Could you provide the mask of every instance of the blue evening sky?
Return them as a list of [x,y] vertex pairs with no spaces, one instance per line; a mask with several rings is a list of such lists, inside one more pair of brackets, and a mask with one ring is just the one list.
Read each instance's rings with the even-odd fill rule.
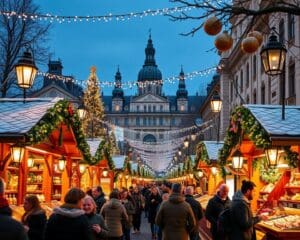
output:
[[[213,51],[207,51],[214,47],[214,39],[204,33],[202,29],[192,37],[185,37],[178,34],[189,31],[197,22],[171,22],[167,16],[150,16],[141,18],[135,18],[121,22],[114,20],[108,23],[100,22],[93,23],[89,22],[60,23],[53,23],[51,31],[49,44],[53,60],[60,58],[63,64],[63,75],[72,75],[78,80],[87,80],[92,65],[96,65],[98,78],[103,81],[114,81],[114,76],[119,64],[122,77],[122,81],[136,81],[138,73],[144,63],[145,57],[145,51],[150,29],[154,46],[156,50],[155,60],[164,78],[178,76],[182,64],[185,73],[201,70],[212,67],[218,63],[218,55]],[[81,15],[85,16],[115,14],[137,12],[150,9],[158,9],[176,6],[167,0],[41,0],[35,1],[40,7],[41,13],[49,13],[55,15]],[[212,74],[204,77],[199,76],[186,81],[189,94],[193,94],[197,91],[205,95],[207,83],[212,79]],[[166,95],[175,95],[178,83],[174,84],[164,84],[163,89]],[[125,95],[136,94],[136,88],[125,90]],[[105,96],[111,94],[112,88],[103,88]],[[46,66],[39,66],[42,71],[48,71]]]

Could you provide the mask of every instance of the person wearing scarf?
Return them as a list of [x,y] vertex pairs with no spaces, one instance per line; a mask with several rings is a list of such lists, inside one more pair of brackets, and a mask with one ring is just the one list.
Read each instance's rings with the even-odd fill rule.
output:
[[57,208],[53,208],[53,213],[50,217],[46,225],[45,236],[44,240],[93,240],[92,235],[92,231],[89,224],[88,219],[85,213],[82,209],[82,201],[86,194],[81,190],[77,188],[71,188],[67,193],[64,198],[64,204]]

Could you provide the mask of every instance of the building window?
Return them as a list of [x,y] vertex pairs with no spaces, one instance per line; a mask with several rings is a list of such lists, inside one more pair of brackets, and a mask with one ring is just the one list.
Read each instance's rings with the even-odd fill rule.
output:
[[237,99],[238,93],[238,76],[236,76],[234,87],[235,87],[235,96]]
[[247,95],[246,99],[246,103],[249,104],[250,102],[249,95]]
[[136,126],[140,126],[140,118],[138,117],[136,117]]
[[148,117],[148,125],[151,126],[152,126],[152,118],[150,117]]
[[253,94],[253,104],[256,104],[257,102],[257,98],[256,89],[254,89]]
[[115,125],[119,125],[119,119],[117,117],[115,120]]
[[140,106],[138,104],[136,110],[137,108],[137,112],[141,111],[140,110]]
[[265,84],[263,83],[261,87],[261,104],[265,104],[265,98],[266,100],[265,93]]
[[279,24],[279,41],[282,43],[284,43],[284,37],[285,33],[284,28],[284,21],[282,18]]
[[243,70],[241,70],[240,73],[240,91],[242,94],[243,90],[243,82],[244,84],[243,79],[244,81],[243,76]]
[[120,106],[119,105],[115,105],[115,111],[120,111]]
[[140,133],[136,133],[136,134],[135,138],[138,139],[140,139]]
[[163,112],[163,105],[160,105],[160,111]]
[[153,125],[156,126],[157,125],[157,121],[155,120],[157,120],[154,116],[153,118]]
[[291,40],[295,38],[295,19],[294,15],[289,13],[288,16],[288,39]]
[[124,121],[124,125],[127,126],[128,126],[128,118],[125,118]]
[[159,125],[162,126],[163,126],[163,117],[159,117]]
[[176,121],[175,118],[172,118],[171,121],[171,125],[174,126],[176,125]]
[[151,105],[149,105],[148,108],[148,112],[151,112]]
[[160,140],[164,139],[164,135],[163,134],[159,134],[159,139],[162,139]]
[[295,86],[295,64],[293,61],[289,66],[288,80],[289,84],[289,97],[294,97],[296,95]]
[[249,86],[249,83],[250,79],[249,81],[250,76],[248,75],[250,75],[249,70],[249,65],[247,62],[246,69],[246,88],[250,87]]
[[153,108],[153,112],[156,112],[156,106],[154,104]]
[[256,55],[254,55],[253,60],[253,80],[256,81],[256,80],[257,76],[256,78],[257,72],[257,59]]
[[184,111],[185,110],[184,105],[180,105],[180,111]]
[[231,82],[230,85],[230,101],[233,101],[233,82]]
[[148,111],[147,110],[147,106],[145,104],[144,106],[144,112]]
[[147,119],[145,118],[143,118],[143,125],[146,126],[147,126]]

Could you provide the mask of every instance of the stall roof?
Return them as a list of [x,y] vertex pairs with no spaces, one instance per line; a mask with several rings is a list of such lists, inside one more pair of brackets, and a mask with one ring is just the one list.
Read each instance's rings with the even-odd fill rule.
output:
[[282,120],[282,105],[244,105],[244,107],[249,109],[252,114],[271,137],[300,137],[300,106],[286,106],[285,113],[285,120]]
[[209,159],[212,160],[213,160],[217,161],[218,157],[218,153],[221,148],[223,147],[224,143],[223,141],[203,141],[203,142],[205,145]]
[[26,102],[24,104],[23,99],[17,98],[12,99],[4,98],[0,100],[0,136],[19,134],[23,134],[28,132],[46,113],[48,109],[52,107],[61,99],[59,98],[26,98]]
[[115,168],[118,169],[122,169],[124,165],[124,163],[126,156],[124,155],[115,155],[117,156],[112,156],[113,161],[115,165]]

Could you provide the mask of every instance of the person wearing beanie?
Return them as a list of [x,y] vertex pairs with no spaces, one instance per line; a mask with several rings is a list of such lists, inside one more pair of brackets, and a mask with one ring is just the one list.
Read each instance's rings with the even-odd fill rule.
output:
[[4,181],[1,177],[0,180],[0,239],[11,240],[27,240],[27,236],[24,228],[22,224],[12,218],[12,211],[10,207],[9,206],[7,199],[5,199],[4,194],[4,188],[5,186]]
[[186,202],[184,197],[182,194],[182,188],[180,183],[176,183],[172,185],[172,191],[169,197],[169,199],[163,202],[160,207],[156,217],[156,223],[162,230],[163,236],[163,240],[189,240],[189,233],[195,229],[196,223],[193,211],[189,203]]

